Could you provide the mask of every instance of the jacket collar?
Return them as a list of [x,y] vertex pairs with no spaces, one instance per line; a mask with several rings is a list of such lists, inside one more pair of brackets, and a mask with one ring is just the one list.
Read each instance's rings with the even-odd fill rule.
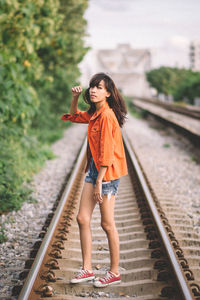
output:
[[109,108],[109,105],[107,101],[105,101],[105,102],[101,107],[99,110],[100,111],[95,111],[91,118],[90,119],[90,120],[94,120],[96,118],[104,111]]

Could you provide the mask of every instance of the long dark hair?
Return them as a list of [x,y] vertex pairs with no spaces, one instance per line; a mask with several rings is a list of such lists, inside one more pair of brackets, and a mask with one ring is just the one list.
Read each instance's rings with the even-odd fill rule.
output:
[[96,109],[95,103],[92,102],[90,98],[89,89],[92,87],[97,86],[98,88],[99,82],[103,80],[104,81],[106,90],[111,94],[108,98],[107,96],[107,101],[109,105],[110,108],[112,108],[115,114],[119,124],[121,128],[125,122],[127,111],[125,102],[120,93],[116,87],[113,81],[109,76],[104,73],[96,73],[91,79],[89,83],[89,88],[85,90],[84,97],[84,101],[91,106],[90,107],[88,111],[89,114],[95,113]]

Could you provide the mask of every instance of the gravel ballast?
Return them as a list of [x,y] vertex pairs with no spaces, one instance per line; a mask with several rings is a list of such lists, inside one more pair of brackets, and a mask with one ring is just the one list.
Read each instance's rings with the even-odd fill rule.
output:
[[177,246],[182,249],[184,257],[189,265],[190,270],[194,277],[196,283],[200,284],[200,273],[199,269],[200,263],[200,183],[200,150],[196,148],[185,138],[169,127],[168,128],[156,121],[152,117],[148,117],[147,121],[130,117],[125,127],[128,137],[136,153],[142,167],[147,177],[155,196],[158,200],[171,227],[178,242]]
[[[51,148],[56,156],[55,159],[47,161],[43,169],[39,173],[35,175],[31,184],[31,187],[34,191],[33,198],[37,199],[37,203],[29,203],[25,202],[20,210],[9,213],[0,217],[0,221],[3,225],[5,229],[5,234],[8,238],[8,241],[0,245],[0,254],[1,258],[0,267],[0,299],[7,299],[11,299],[11,291],[13,286],[20,284],[19,275],[24,269],[25,259],[28,258],[31,248],[36,240],[43,226],[47,216],[51,210],[55,201],[58,197],[66,178],[72,170],[76,157],[86,135],[87,126],[82,124],[74,124],[66,130],[62,139],[53,144]],[[2,295],[8,296],[6,298]]]
[[[35,190],[33,197],[39,202],[35,203],[24,203],[21,210],[1,216],[0,222],[4,224],[5,229],[5,233],[8,237],[8,242],[0,245],[0,253],[1,257],[0,270],[0,288],[1,294],[9,295],[7,299],[11,299],[11,290],[14,285],[20,285],[19,274],[24,268],[24,256],[28,257],[30,250],[36,239],[43,225],[45,220],[60,192],[66,177],[70,172],[72,168],[79,149],[86,134],[87,125],[79,124],[75,124],[66,130],[64,137],[53,145],[52,148],[57,157],[56,159],[47,161],[45,166],[33,179],[32,186]],[[200,194],[199,190],[200,182],[200,171],[199,164],[196,160],[199,154],[197,150],[192,146],[190,142],[176,134],[172,129],[166,129],[161,125],[155,121],[148,121],[141,119],[137,119],[129,115],[128,120],[124,128],[138,156],[141,160],[143,165],[147,168],[154,178],[158,178],[159,186],[162,181],[160,189],[165,188],[174,202],[184,210],[188,218],[190,218],[196,231],[200,235]]]
[[160,190],[164,189],[170,196],[172,201],[185,210],[185,214],[191,219],[195,230],[200,236],[200,151],[196,148],[185,138],[178,134],[170,127],[166,128],[160,123],[151,118],[147,120],[135,118],[129,115],[125,128],[127,134],[136,152],[144,167],[148,172],[150,182],[152,177],[157,180]]

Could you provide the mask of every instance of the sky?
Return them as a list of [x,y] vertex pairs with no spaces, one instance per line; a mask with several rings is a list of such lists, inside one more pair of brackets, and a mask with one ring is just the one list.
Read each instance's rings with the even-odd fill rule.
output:
[[152,53],[152,62],[153,66],[166,65],[182,67],[189,67],[189,58],[188,60],[189,45],[192,40],[200,40],[200,0],[89,0],[89,7],[85,13],[85,17],[88,23],[87,32],[89,36],[86,39],[86,44],[95,49],[104,49],[115,48],[120,43],[129,43],[134,48],[140,48],[150,49]]

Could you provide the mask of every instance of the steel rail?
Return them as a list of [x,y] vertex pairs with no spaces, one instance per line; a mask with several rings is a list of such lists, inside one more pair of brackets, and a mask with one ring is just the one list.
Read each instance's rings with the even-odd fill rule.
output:
[[193,108],[189,108],[184,106],[181,106],[173,104],[167,103],[168,102],[163,102],[157,99],[152,98],[136,97],[132,97],[134,98],[142,101],[148,103],[164,108],[167,110],[174,112],[191,117],[191,118],[200,119],[200,110],[197,106]]
[[56,210],[53,218],[47,231],[40,247],[37,254],[31,269],[28,275],[24,285],[20,293],[18,300],[28,300],[33,286],[36,278],[39,271],[46,252],[49,245],[55,229],[58,223],[59,219],[61,215],[67,199],[74,181],[81,163],[82,162],[86,152],[87,142],[87,138],[85,138],[82,147],[75,165],[71,175],[62,195],[58,206]]
[[[174,119],[172,119],[164,115],[160,115],[159,112],[152,111],[150,108],[141,106],[133,100],[133,102],[131,102],[136,109],[142,110],[142,109],[146,110],[147,114],[152,116],[157,120],[165,125],[168,125],[175,129],[176,131],[189,139],[196,147],[200,147],[200,134],[197,129],[196,129],[191,126],[190,128],[186,127]],[[146,103],[151,105],[155,107],[160,107],[166,111],[171,111],[177,113],[181,115],[185,115],[189,116],[193,119],[196,118],[199,122],[200,120],[200,109],[199,112],[198,117],[191,116],[191,115],[188,111],[188,115],[180,111],[181,110],[177,111],[176,106],[171,108],[171,109],[165,106],[171,104],[167,104],[156,102],[154,101],[156,100],[152,100],[145,98],[141,98],[139,97],[135,99],[140,101],[139,102],[146,104]]]
[[126,148],[129,154],[131,161],[133,164],[137,175],[140,181],[142,189],[144,193],[148,203],[150,209],[154,219],[164,245],[168,256],[174,271],[176,277],[180,287],[182,293],[185,300],[193,300],[194,298],[190,289],[187,283],[182,270],[181,269],[180,265],[177,260],[176,256],[172,247],[168,236],[158,212],[155,204],[147,184],[140,167],[136,157],[129,142],[128,138],[124,130],[123,132],[123,139],[125,144],[125,148]]

